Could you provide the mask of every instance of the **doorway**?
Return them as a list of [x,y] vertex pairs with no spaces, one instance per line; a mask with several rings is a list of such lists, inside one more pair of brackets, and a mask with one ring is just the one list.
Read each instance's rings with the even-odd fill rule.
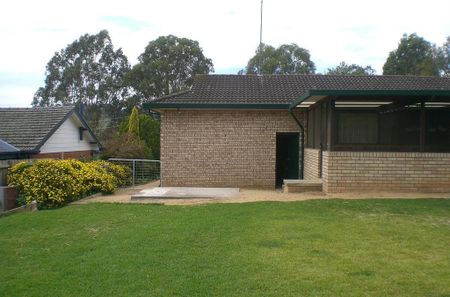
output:
[[282,186],[284,179],[299,179],[299,133],[277,133],[276,136],[276,187],[279,188]]

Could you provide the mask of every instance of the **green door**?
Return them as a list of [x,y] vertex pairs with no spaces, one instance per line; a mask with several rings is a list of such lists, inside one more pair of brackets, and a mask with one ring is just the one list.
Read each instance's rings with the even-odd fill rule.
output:
[[299,179],[299,133],[277,133],[276,138],[276,187],[280,187],[283,183],[284,179]]

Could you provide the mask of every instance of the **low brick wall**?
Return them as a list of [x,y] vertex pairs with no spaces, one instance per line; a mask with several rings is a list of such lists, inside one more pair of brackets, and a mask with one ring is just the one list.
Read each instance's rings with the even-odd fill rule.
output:
[[379,152],[323,152],[323,171],[324,191],[330,193],[342,192],[367,191],[406,192],[450,192],[450,153],[433,153]]
[[304,159],[304,179],[308,180],[315,179],[319,178],[320,158],[320,151],[319,149],[315,149],[305,148],[304,153],[305,154]]
[[47,153],[37,154],[32,156],[33,159],[72,159],[91,158],[93,155],[93,151],[89,150],[90,151],[77,151],[65,152],[51,153]]
[[276,138],[276,132],[299,132],[299,127],[287,111],[265,110],[184,110],[180,111],[161,111],[161,144],[162,182],[163,186],[203,186],[258,187],[275,188]]

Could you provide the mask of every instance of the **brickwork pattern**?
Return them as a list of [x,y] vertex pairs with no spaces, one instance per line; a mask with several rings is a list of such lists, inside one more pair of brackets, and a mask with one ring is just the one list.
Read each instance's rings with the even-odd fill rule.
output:
[[304,179],[307,180],[315,179],[319,178],[320,155],[320,150],[316,149],[305,148],[304,167]]
[[360,191],[413,192],[450,192],[450,153],[424,153],[392,152],[323,152],[323,171],[324,191],[330,193]]
[[93,155],[93,151],[71,151],[73,152],[68,152],[48,153],[36,154],[31,156],[32,159],[72,159],[91,158]]
[[275,188],[276,138],[276,132],[299,132],[299,128],[287,111],[206,110],[202,111],[194,110],[170,111],[161,111],[161,145],[162,181],[164,186],[201,186],[260,187]]

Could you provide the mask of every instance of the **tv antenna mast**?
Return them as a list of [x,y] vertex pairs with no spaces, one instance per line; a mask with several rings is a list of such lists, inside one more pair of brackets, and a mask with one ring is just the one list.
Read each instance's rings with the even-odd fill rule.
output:
[[[257,52],[258,54],[261,50],[262,52],[262,37],[263,19],[263,0],[261,0],[260,13],[260,40]],[[259,66],[258,69],[257,74],[260,75],[262,74],[261,68],[262,66],[262,57],[259,57],[258,66]]]
[[263,0],[261,0],[261,4],[260,11],[261,15],[260,16],[260,42],[259,44],[261,47],[262,43],[262,36],[263,20]]

